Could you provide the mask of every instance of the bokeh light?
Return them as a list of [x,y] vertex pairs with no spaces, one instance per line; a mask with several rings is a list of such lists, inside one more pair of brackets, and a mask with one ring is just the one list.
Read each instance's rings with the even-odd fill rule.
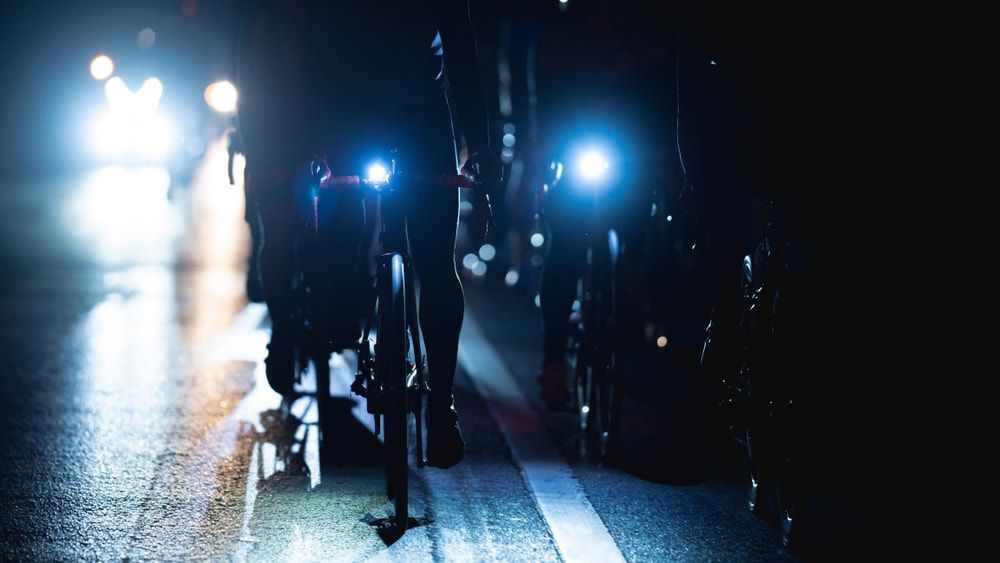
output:
[[91,76],[97,80],[105,80],[109,78],[114,71],[114,63],[110,57],[104,54],[102,54],[95,57],[91,62],[89,68]]
[[189,17],[193,16],[197,13],[198,9],[198,3],[194,0],[183,0],[181,3],[180,9],[183,16]]
[[153,29],[147,27],[140,31],[137,36],[137,44],[140,49],[148,49],[154,45],[156,41],[156,35]]
[[207,104],[216,111],[225,114],[231,113],[236,110],[238,98],[238,92],[234,85],[229,81],[223,80],[209,85],[204,92],[204,98]]
[[105,94],[110,106],[113,111],[127,106],[132,95],[122,78],[116,76],[105,82]]
[[479,257],[484,261],[491,261],[496,255],[496,249],[493,245],[489,244],[485,244],[480,247],[479,253]]
[[517,270],[511,270],[506,273],[505,278],[505,284],[510,287],[515,286],[518,282],[520,277]]
[[140,89],[140,95],[143,95],[143,92],[147,92],[151,98],[160,99],[163,93],[163,86],[161,81],[155,77],[151,77],[145,81]]
[[176,126],[170,119],[159,112],[159,104],[164,92],[163,84],[158,78],[152,77],[146,80],[138,90],[133,92],[121,77],[115,75],[104,83],[109,112],[95,116],[90,125],[89,134],[89,143],[96,156],[107,159],[138,159],[144,161],[163,161],[177,145],[180,139]]

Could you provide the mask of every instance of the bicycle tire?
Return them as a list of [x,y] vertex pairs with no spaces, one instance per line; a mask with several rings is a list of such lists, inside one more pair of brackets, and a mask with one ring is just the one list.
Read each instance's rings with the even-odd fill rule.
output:
[[769,479],[769,475],[766,466],[766,439],[762,439],[762,433],[751,426],[745,430],[744,459],[748,481],[747,486],[747,499],[748,507],[753,514],[762,515],[764,511]]
[[576,381],[580,412],[581,430],[585,440],[590,441],[597,458],[603,461],[609,459],[617,440],[620,404],[620,371],[617,366],[616,349],[616,282],[618,249],[617,234],[609,229],[607,253],[601,247],[592,247],[588,254],[588,271],[584,273],[581,300],[581,313],[583,317],[583,332],[580,358],[582,369],[577,369]]
[[792,408],[791,401],[783,401],[777,410],[774,425],[777,445],[773,457],[775,493],[778,525],[784,547],[794,550],[799,540],[801,505],[803,498],[801,476],[799,471],[797,449],[794,445],[798,443],[795,424],[796,420]]
[[581,433],[585,437],[588,430],[591,426],[590,422],[593,416],[593,411],[592,407],[593,399],[593,369],[585,362],[578,359],[575,371],[574,380],[574,388],[576,409],[579,420],[579,425]]
[[315,353],[312,358],[316,379],[316,398],[317,420],[319,431],[320,442],[322,445],[325,435],[325,429],[328,421],[329,413],[328,413],[330,393],[330,371],[329,358],[326,354],[320,353]]
[[777,504],[777,518],[782,541],[785,548],[794,548],[796,543],[799,501],[800,497],[797,480],[790,460],[780,460],[778,463],[779,467],[776,472],[775,485]]
[[588,439],[588,433],[593,427],[594,409],[593,392],[594,388],[595,348],[595,297],[591,292],[591,282],[589,274],[585,272],[579,290],[579,324],[570,335],[576,339],[571,345],[573,374],[574,405],[579,419],[581,438],[585,443]]
[[620,420],[621,398],[621,384],[619,371],[612,361],[610,365],[602,366],[600,376],[595,378],[594,401],[597,413],[595,417],[599,442],[599,452],[601,460],[606,460],[614,458],[618,448]]
[[405,531],[408,520],[408,423],[409,404],[407,400],[407,336],[405,278],[402,256],[394,253],[387,261],[379,280],[379,308],[378,345],[379,364],[383,371],[381,378],[384,391],[383,415],[384,419],[387,493],[395,505],[395,513],[392,519],[393,527],[398,531]]

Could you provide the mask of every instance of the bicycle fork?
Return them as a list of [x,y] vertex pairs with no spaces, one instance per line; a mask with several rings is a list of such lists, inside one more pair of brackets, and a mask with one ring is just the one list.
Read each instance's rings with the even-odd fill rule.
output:
[[415,416],[415,426],[417,461],[417,467],[423,467],[426,462],[423,445],[423,416],[425,400],[430,391],[425,374],[426,359],[422,352],[422,345],[420,337],[419,322],[416,300],[415,284],[409,257],[404,255],[404,265],[407,301],[407,321],[413,347],[415,364],[409,374],[407,385],[412,398],[411,410]]
[[[405,284],[407,328],[410,336],[406,341],[407,347],[412,346],[414,363],[408,367],[404,383],[410,402],[406,410],[415,414],[417,461],[418,467],[423,467],[426,462],[423,445],[423,415],[425,398],[430,391],[427,382],[425,367],[426,359],[422,352],[422,344],[420,338],[419,323],[415,298],[415,285],[408,256],[402,254]],[[384,412],[384,394],[387,383],[377,376],[376,362],[371,353],[371,333],[378,306],[377,293],[370,300],[358,353],[358,370],[351,388],[353,393],[367,398],[367,411],[374,416],[375,432],[377,436],[381,434],[381,416]],[[380,280],[389,275],[392,259],[397,253],[379,255],[378,274]]]

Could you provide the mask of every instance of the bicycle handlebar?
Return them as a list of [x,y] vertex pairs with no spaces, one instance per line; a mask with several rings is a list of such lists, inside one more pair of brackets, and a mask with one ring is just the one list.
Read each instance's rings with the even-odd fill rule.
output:
[[334,186],[348,186],[365,185],[378,189],[391,183],[394,177],[398,176],[404,180],[411,180],[422,184],[435,185],[444,188],[471,188],[475,186],[475,182],[470,177],[460,174],[422,175],[397,173],[390,176],[386,182],[372,183],[358,175],[330,176],[320,187],[327,188]]

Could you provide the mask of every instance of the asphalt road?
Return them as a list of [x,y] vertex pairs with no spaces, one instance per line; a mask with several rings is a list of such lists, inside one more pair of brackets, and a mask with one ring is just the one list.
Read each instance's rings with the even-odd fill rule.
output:
[[214,146],[190,189],[166,199],[168,177],[159,169],[100,169],[66,178],[2,179],[0,238],[0,423],[0,559],[115,559],[560,560],[789,560],[773,525],[747,512],[742,482],[724,450],[713,450],[709,468],[688,476],[670,472],[680,459],[670,441],[677,432],[656,430],[669,403],[635,400],[629,462],[622,467],[604,467],[583,452],[571,414],[544,412],[532,380],[538,365],[539,320],[530,303],[501,289],[470,288],[456,400],[468,445],[466,459],[454,469],[411,469],[411,511],[416,525],[395,542],[379,526],[392,507],[385,498],[380,445],[360,404],[347,393],[351,357],[335,357],[332,419],[321,444],[312,401],[304,397],[283,417],[279,397],[267,388],[262,365],[269,324],[262,306],[246,305],[243,289],[248,234],[242,220],[242,191],[226,184],[220,144]]

